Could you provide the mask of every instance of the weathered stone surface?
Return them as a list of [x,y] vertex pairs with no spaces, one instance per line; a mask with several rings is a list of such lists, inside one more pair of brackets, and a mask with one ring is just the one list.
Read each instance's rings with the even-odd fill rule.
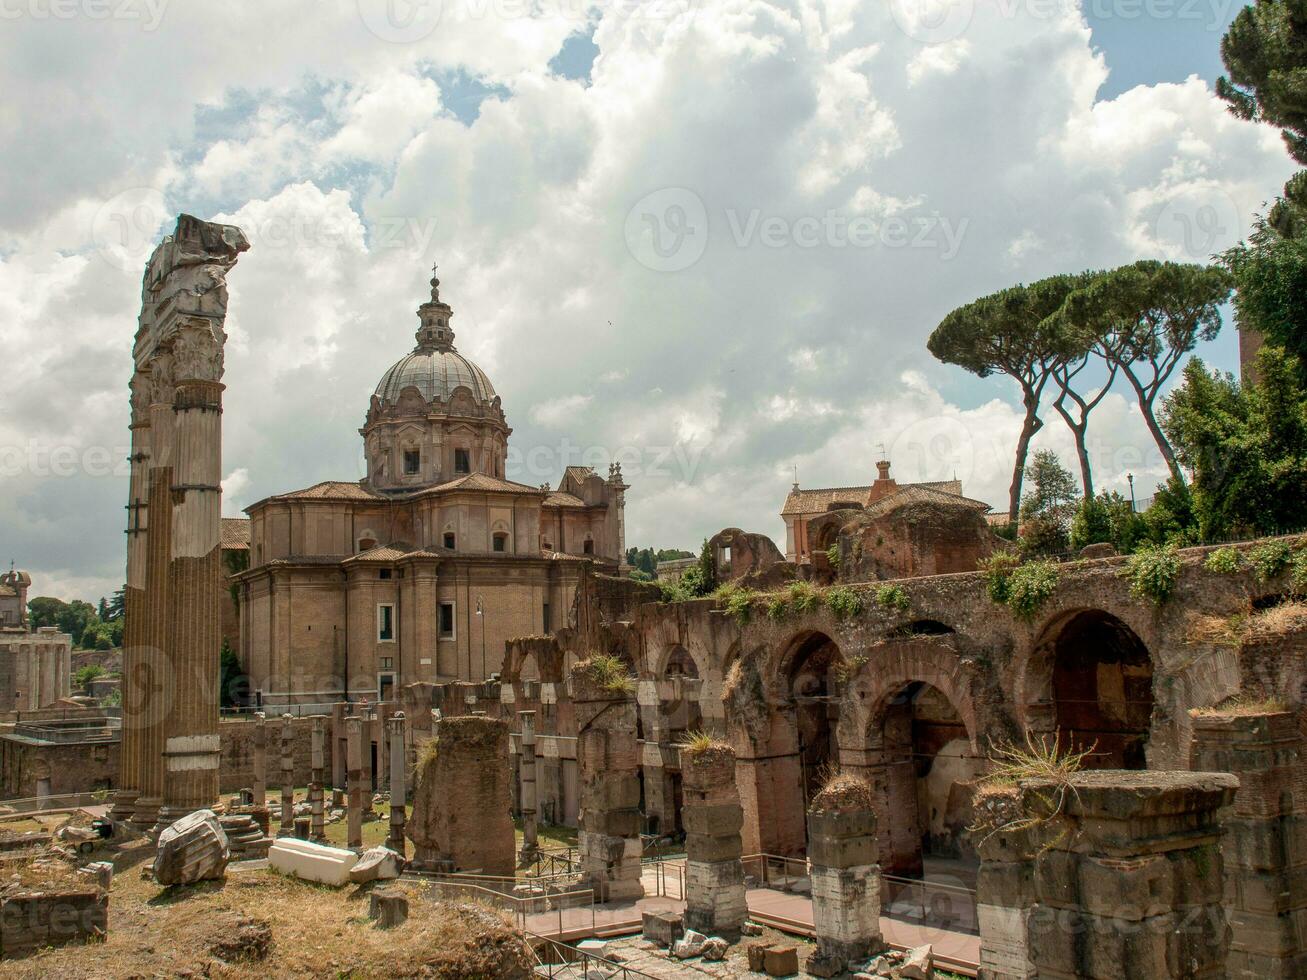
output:
[[203,880],[223,878],[230,855],[228,840],[212,810],[202,809],[186,815],[164,830],[159,837],[153,868],[154,879],[160,884],[166,886],[189,884]]
[[60,946],[103,938],[108,931],[108,892],[97,887],[86,890],[61,890],[22,892],[0,898],[0,957],[8,958],[26,955],[44,947]]
[[373,881],[394,879],[399,877],[405,865],[404,859],[393,851],[383,846],[378,846],[365,851],[359,860],[349,872],[350,881],[357,884]]
[[409,907],[407,897],[397,890],[379,889],[373,891],[369,897],[369,917],[377,921],[377,928],[391,928],[402,924],[408,919]]
[[898,976],[903,980],[929,980],[934,976],[932,961],[933,948],[928,944],[923,946],[908,950],[904,961],[898,968]]
[[683,920],[680,914],[669,911],[645,911],[642,915],[642,931],[645,938],[649,941],[664,947],[670,947],[684,932]]
[[708,938],[703,934],[693,930],[687,930],[682,937],[673,944],[671,951],[672,956],[678,959],[686,959],[701,955]]
[[711,961],[720,961],[724,959],[729,948],[729,944],[724,938],[718,937],[709,937],[703,945],[701,952],[702,957],[706,960]]
[[764,970],[770,977],[788,977],[798,972],[798,960],[797,947],[792,945],[773,945],[766,948],[764,954]]

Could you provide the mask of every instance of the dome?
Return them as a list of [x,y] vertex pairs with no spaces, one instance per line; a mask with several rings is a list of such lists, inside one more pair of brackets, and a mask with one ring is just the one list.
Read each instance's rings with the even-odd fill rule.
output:
[[398,401],[401,392],[408,387],[415,387],[425,401],[439,400],[447,401],[455,389],[461,386],[469,389],[477,403],[490,402],[497,395],[487,376],[479,367],[451,348],[443,350],[420,346],[401,359],[384,374],[375,390],[375,396],[388,405]]

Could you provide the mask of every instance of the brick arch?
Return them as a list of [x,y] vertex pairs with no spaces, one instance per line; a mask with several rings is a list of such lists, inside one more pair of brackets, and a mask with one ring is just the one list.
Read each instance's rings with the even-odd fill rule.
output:
[[821,646],[817,641],[823,639],[834,647],[842,659],[844,654],[840,643],[829,633],[820,629],[805,628],[792,634],[777,649],[779,654],[774,663],[773,678],[784,690],[788,691],[789,679],[800,656],[804,656]]
[[951,645],[934,636],[881,642],[867,651],[868,661],[851,680],[845,692],[837,737],[841,751],[859,752],[867,749],[883,720],[890,702],[910,684],[923,683],[935,688],[948,699],[965,727],[972,750],[978,753],[980,728],[972,688],[972,677]]

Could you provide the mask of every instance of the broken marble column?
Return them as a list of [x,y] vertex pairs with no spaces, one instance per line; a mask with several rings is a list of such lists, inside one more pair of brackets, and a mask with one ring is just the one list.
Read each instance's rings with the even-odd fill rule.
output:
[[1049,780],[1024,780],[1020,785],[1022,811],[1026,819],[1047,825],[1034,867],[1038,901],[1031,920],[1030,947],[1036,974],[1042,980],[1116,980],[1123,977],[1199,980],[1225,978],[1230,929],[1222,902],[1224,869],[1221,851],[1222,821],[1239,785],[1236,777],[1223,773],[1108,770],[1076,773],[1065,784]]
[[389,751],[390,811],[389,834],[386,846],[402,857],[407,853],[405,835],[407,794],[407,770],[404,737],[405,714],[400,711],[392,715],[387,721]]
[[523,828],[523,843],[520,858],[524,865],[534,859],[538,851],[537,806],[537,781],[535,719],[535,711],[519,711],[518,715],[521,733],[520,774],[520,808]]
[[632,685],[623,684],[587,659],[573,666],[570,680],[578,733],[577,752],[580,788],[580,803],[578,844],[583,880],[601,902],[618,901],[642,897],[638,761],[636,730],[636,708]]
[[362,735],[363,719],[356,714],[345,719],[347,745],[346,749],[347,767],[347,848],[362,848],[362,829],[364,805],[364,795],[362,761]]
[[268,733],[265,713],[260,711],[254,714],[254,731],[252,757],[252,805],[259,807],[267,807],[267,743]]
[[1198,770],[1233,773],[1240,781],[1232,810],[1226,820],[1222,848],[1226,877],[1225,906],[1231,916],[1232,938],[1227,970],[1233,980],[1279,980],[1307,976],[1307,833],[1307,794],[1304,790],[1303,739],[1294,713],[1286,711],[1223,714],[1213,711],[1191,712],[1193,727],[1192,765]]
[[309,795],[311,818],[310,839],[319,842],[325,840],[324,783],[326,724],[326,716],[314,715],[311,719],[311,779],[309,789]]
[[457,716],[438,719],[434,737],[420,752],[412,812],[405,832],[414,845],[413,865],[424,870],[461,871],[508,877],[515,875],[515,835],[512,821],[509,773],[509,727],[506,721],[482,716]]
[[880,873],[874,804],[871,787],[859,777],[841,774],[828,781],[808,806],[809,853],[812,900],[817,949],[805,968],[812,975],[829,977],[841,975],[849,965],[865,959],[884,947],[880,929]]
[[683,791],[682,823],[686,832],[685,908],[684,923],[687,929],[736,941],[747,917],[743,867],[741,862],[743,813],[735,780],[735,755],[730,747],[721,742],[705,746],[683,746],[680,751]]
[[287,713],[282,716],[282,724],[280,732],[280,757],[281,801],[278,837],[294,836],[294,759],[293,746],[294,732],[292,715]]

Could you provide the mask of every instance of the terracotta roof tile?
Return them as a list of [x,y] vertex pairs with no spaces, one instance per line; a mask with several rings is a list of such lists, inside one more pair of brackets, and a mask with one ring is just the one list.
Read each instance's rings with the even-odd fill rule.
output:
[[421,491],[423,493],[438,493],[465,490],[485,492],[520,493],[527,493],[539,495],[543,492],[537,488],[523,484],[491,477],[484,474],[469,474],[452,481]]
[[368,489],[356,482],[334,481],[325,481],[301,490],[275,495],[268,499],[279,500],[306,499],[341,500],[383,500],[385,496]]
[[543,506],[554,507],[583,508],[587,506],[584,501],[572,494],[564,492],[555,491],[549,494],[543,502]]
[[[834,502],[851,502],[866,507],[872,490],[870,486],[840,488],[804,489],[789,492],[780,516],[825,513]],[[915,488],[923,488],[957,497],[962,497],[961,480],[897,484],[898,493]]]
[[908,485],[900,488],[897,492],[866,507],[864,513],[870,516],[877,516],[888,513],[901,507],[917,503],[932,503],[974,510],[984,513],[990,511],[990,504],[938,489],[930,485]]
[[248,518],[222,518],[220,543],[223,550],[249,550],[251,533],[250,529],[251,523]]

